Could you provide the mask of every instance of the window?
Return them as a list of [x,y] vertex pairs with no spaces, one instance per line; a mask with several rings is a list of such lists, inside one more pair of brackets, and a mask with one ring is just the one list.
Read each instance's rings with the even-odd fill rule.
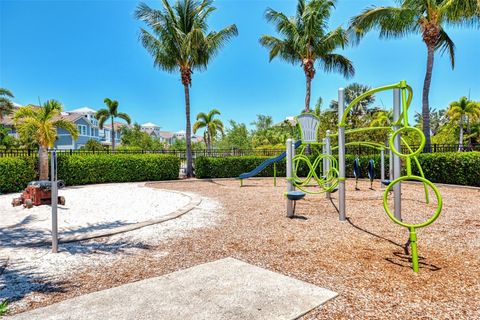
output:
[[83,136],[87,136],[87,126],[85,125],[77,125],[78,130],[80,135]]

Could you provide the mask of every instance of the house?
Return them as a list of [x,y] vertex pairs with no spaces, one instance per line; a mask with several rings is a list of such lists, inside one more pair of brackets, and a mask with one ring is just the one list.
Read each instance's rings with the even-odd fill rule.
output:
[[[111,124],[104,124],[104,128],[101,130],[100,141],[103,145],[110,146],[111,146],[111,142],[112,126]],[[121,144],[121,134],[122,128],[126,127],[130,127],[126,124],[117,122],[114,122],[115,146],[116,144],[116,146]]]
[[174,134],[173,132],[164,131],[160,131],[159,134],[159,140],[162,142],[166,143],[170,145],[174,143],[175,139]]
[[100,142],[99,134],[99,130],[98,126],[93,124],[85,114],[80,113],[76,113],[62,112],[60,117],[65,120],[72,122],[76,125],[79,133],[79,136],[77,140],[74,140],[70,133],[65,130],[61,128],[57,128],[57,140],[54,146],[58,149],[79,149],[85,145],[87,141],[92,139]]
[[155,139],[160,139],[160,126],[150,122],[143,124],[140,127],[141,131],[145,132]]

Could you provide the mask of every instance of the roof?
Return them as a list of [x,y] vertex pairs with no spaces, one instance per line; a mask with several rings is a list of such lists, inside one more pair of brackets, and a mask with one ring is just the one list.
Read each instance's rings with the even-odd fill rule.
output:
[[96,111],[88,107],[81,107],[83,108],[79,108],[74,110],[68,111],[71,113],[96,113]]
[[174,134],[173,132],[164,131],[160,131],[159,134],[159,136],[165,139],[168,139],[173,138]]
[[[114,129],[117,130],[118,130],[124,127],[130,127],[129,125],[124,123],[114,122]],[[109,129],[111,129],[111,124],[106,124],[105,123],[104,128]]]
[[151,122],[147,122],[147,123],[141,125],[141,127],[156,127],[160,128],[161,127]]

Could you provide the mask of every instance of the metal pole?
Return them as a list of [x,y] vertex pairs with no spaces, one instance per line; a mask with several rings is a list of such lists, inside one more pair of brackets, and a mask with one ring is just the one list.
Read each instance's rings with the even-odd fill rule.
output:
[[[396,183],[393,188],[394,192],[394,215],[397,219],[401,220],[401,183]],[[393,119],[395,123],[400,119],[401,111],[401,102],[400,89],[393,89]],[[393,156],[393,176],[394,180],[401,176],[401,160],[399,156],[392,152]],[[401,152],[401,147],[400,134],[395,136],[394,142],[394,146],[397,151]],[[397,125],[393,127],[395,131],[401,128]]]
[[[342,125],[338,130],[338,152],[339,162],[338,160],[339,168],[339,205],[339,217],[340,221],[346,221],[345,204],[345,129]],[[345,106],[344,97],[344,88],[339,88],[338,93],[338,117],[340,122],[342,118],[344,113]]]
[[[325,145],[325,150],[327,155],[331,155],[331,145],[330,130],[327,130],[326,132]],[[323,158],[325,159],[325,167],[326,167],[324,171],[325,179],[327,179],[328,172],[330,171],[330,163],[331,165],[330,159]],[[326,198],[330,200],[331,196],[330,192],[326,192]],[[329,187],[329,184],[326,184],[327,187]]]
[[389,180],[392,181],[393,181],[393,153],[390,147],[389,152]]
[[382,182],[383,181],[385,180],[385,153],[383,147],[380,151],[381,159],[381,175],[380,188],[384,188],[384,186]]
[[[286,144],[286,165],[287,187],[287,192],[293,191],[293,184],[291,180],[293,176],[292,149],[292,139],[287,139]],[[293,201],[287,198],[287,217],[293,217]]]
[[57,216],[58,196],[57,173],[57,156],[56,151],[54,148],[51,152],[51,198],[52,220],[52,252],[57,254],[58,250],[58,223]]

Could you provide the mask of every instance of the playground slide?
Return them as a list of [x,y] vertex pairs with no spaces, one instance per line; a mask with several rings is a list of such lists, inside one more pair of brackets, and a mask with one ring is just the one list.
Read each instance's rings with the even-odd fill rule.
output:
[[[239,177],[239,179],[245,179],[250,178],[257,175],[260,172],[267,166],[280,161],[281,160],[286,157],[286,152],[284,152],[279,155],[273,158],[268,159],[263,162],[257,167],[251,171],[247,173],[242,173]],[[302,143],[302,141],[298,140],[300,141],[296,141],[295,146],[294,144],[295,149],[299,147]]]

